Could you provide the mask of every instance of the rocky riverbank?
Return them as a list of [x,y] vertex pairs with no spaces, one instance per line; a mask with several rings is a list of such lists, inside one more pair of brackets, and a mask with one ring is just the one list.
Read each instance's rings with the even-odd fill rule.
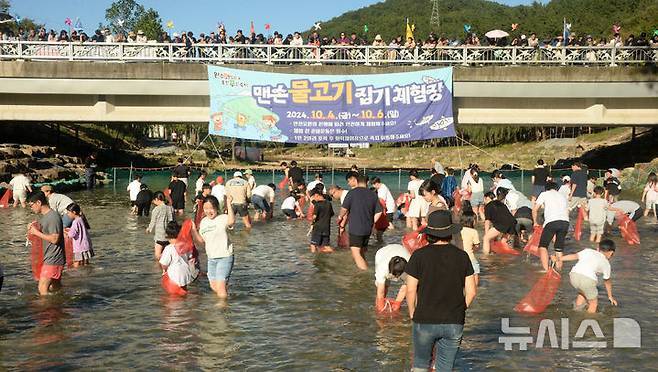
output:
[[[79,189],[84,187],[84,166],[83,159],[73,156],[62,155],[56,152],[55,147],[17,144],[0,144],[0,183],[9,182],[15,173],[23,172],[36,184],[52,183],[65,185],[67,190]],[[106,175],[102,172],[97,172],[97,182],[106,183]]]

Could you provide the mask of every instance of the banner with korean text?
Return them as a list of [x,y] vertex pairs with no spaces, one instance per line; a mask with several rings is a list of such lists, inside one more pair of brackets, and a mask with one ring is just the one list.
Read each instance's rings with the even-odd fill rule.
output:
[[307,75],[260,72],[209,66],[210,110],[209,133],[217,135],[254,140],[297,143],[354,143],[401,142],[455,136],[452,102],[452,67],[413,72],[357,75]]

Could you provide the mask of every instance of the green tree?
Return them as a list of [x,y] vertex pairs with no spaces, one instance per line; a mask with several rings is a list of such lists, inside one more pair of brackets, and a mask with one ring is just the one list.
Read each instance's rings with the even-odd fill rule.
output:
[[162,21],[157,11],[151,8],[150,8],[143,13],[141,15],[135,24],[134,30],[142,30],[148,38],[150,40],[157,40],[163,32]]
[[8,13],[11,5],[9,1],[10,0],[0,0],[0,12],[4,13]]
[[106,9],[105,16],[111,30],[116,33],[121,32],[125,34],[129,31],[135,30],[136,25],[137,23],[145,12],[145,7],[133,0],[117,0],[111,4],[109,8]]

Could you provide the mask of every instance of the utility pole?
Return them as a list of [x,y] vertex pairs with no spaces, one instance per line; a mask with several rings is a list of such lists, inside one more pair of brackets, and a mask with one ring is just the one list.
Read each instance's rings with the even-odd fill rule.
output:
[[438,31],[439,29],[440,22],[439,15],[439,0],[430,0],[432,3],[432,11],[430,21],[430,29],[433,31]]

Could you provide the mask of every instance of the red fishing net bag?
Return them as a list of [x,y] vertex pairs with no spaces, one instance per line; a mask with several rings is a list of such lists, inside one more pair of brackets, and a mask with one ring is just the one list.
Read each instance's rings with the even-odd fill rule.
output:
[[640,239],[638,231],[635,222],[627,215],[621,212],[616,212],[616,219],[623,239],[630,245],[640,244]]
[[495,253],[499,254],[520,255],[520,252],[514,249],[507,244],[501,241],[497,240],[494,240],[490,242],[490,249]]
[[9,201],[12,197],[13,196],[13,192],[11,189],[7,189],[4,193],[2,197],[1,199],[0,197],[0,208],[7,208],[9,205]]
[[579,241],[581,239],[582,231],[582,227],[585,216],[585,212],[583,207],[579,207],[578,210],[578,214],[574,230],[574,236],[575,240]]
[[537,257],[539,257],[539,247],[541,235],[543,231],[543,226],[535,226],[531,237],[524,248],[524,251]]
[[514,308],[515,311],[523,313],[534,314],[538,314],[544,312],[546,308],[552,301],[556,294],[560,284],[561,278],[560,274],[558,272],[551,268],[546,274],[539,279],[528,293]]
[[[38,281],[40,278],[41,269],[43,264],[43,243],[42,239],[32,234],[28,234],[28,239],[31,244],[31,266],[34,280]],[[37,230],[41,231],[41,226],[35,221],[31,224],[33,224]]]
[[421,225],[417,230],[407,233],[403,236],[402,241],[402,245],[412,254],[416,250],[425,246],[429,244],[426,238],[425,234],[422,233],[426,225]]

